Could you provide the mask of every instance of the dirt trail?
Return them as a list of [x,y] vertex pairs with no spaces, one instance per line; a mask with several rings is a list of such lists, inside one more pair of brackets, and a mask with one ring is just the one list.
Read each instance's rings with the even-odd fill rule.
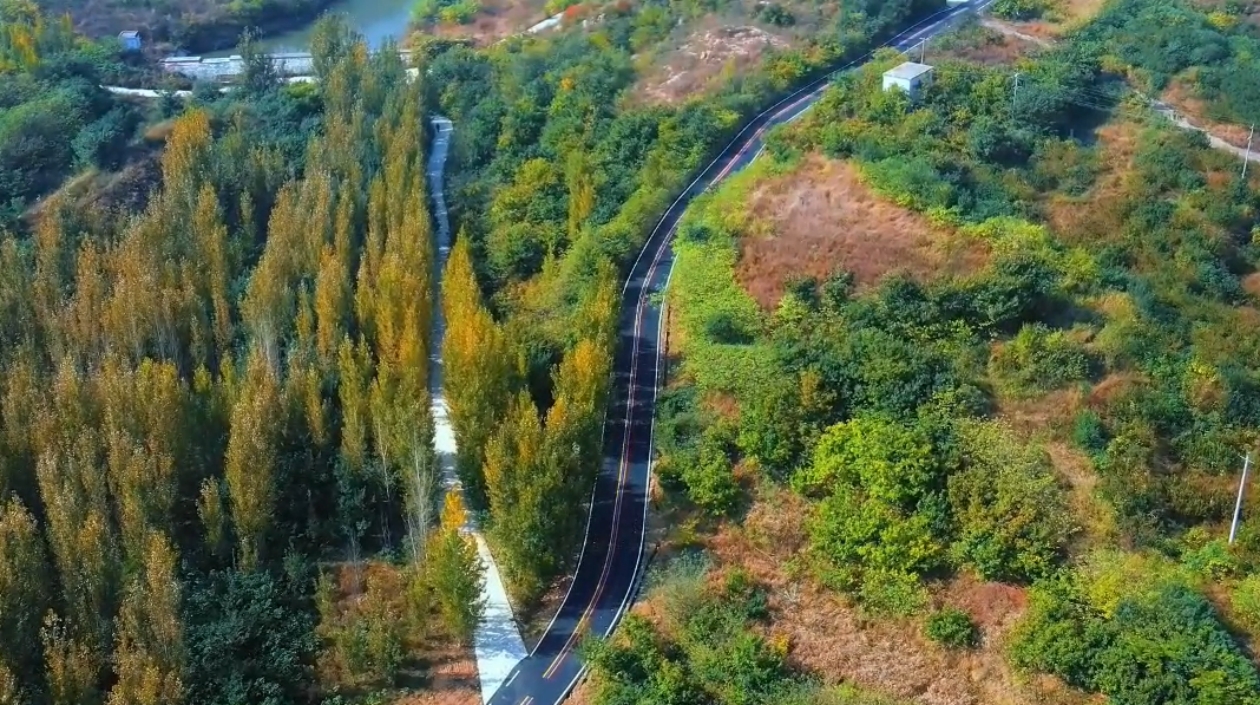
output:
[[[1204,133],[1213,148],[1229,152],[1242,159],[1260,163],[1260,153],[1242,148],[1230,143],[1191,121],[1188,117],[1178,112],[1172,105],[1147,95],[1139,91],[1135,91],[1153,110],[1162,115],[1179,128]],[[1026,34],[1007,24],[991,18],[982,19],[983,26],[1006,35],[1047,48],[1053,47],[1055,43],[1049,40]]]

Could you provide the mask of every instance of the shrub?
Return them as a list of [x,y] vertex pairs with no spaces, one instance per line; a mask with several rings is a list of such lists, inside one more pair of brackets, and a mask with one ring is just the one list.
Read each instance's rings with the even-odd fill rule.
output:
[[1098,456],[1106,450],[1108,440],[1105,427],[1100,416],[1092,410],[1083,410],[1076,416],[1073,426],[1072,439],[1076,446],[1093,456]]
[[812,465],[796,475],[793,482],[802,491],[825,494],[837,486],[861,486],[868,496],[901,507],[912,508],[923,494],[938,484],[943,473],[930,438],[922,429],[884,417],[860,417],[833,426],[825,432],[815,449]]
[[952,648],[965,648],[975,646],[979,640],[979,632],[971,617],[964,611],[954,608],[945,608],[930,615],[927,619],[925,626],[925,633],[929,639],[944,646]]
[[786,27],[795,25],[796,19],[792,12],[786,9],[777,3],[771,3],[761,7],[759,14],[762,20],[772,25],[779,27]]
[[1065,494],[1053,473],[1048,457],[1040,448],[1027,446],[1009,430],[996,423],[965,424],[962,435],[966,469],[948,479],[949,502],[958,528],[958,536],[951,548],[955,561],[974,567],[985,579],[1026,580],[1045,575],[1054,567],[1074,527],[1067,508]]
[[876,570],[867,572],[863,577],[863,583],[857,594],[864,608],[878,614],[905,617],[919,612],[927,603],[928,596],[915,574],[895,570]]
[[1014,339],[1002,345],[994,352],[989,365],[990,371],[1002,387],[1015,396],[1033,396],[1087,379],[1090,368],[1090,360],[1082,346],[1074,341],[1064,331],[1052,331],[1039,323],[1023,326]]
[[839,569],[847,571],[853,588],[859,587],[864,571],[889,571],[902,575],[916,576],[939,567],[944,555],[944,547],[935,534],[929,515],[904,512],[881,501],[863,496],[860,491],[852,488],[840,488],[820,504],[810,526],[812,547]]
[[1249,576],[1238,583],[1230,595],[1230,600],[1234,616],[1241,625],[1253,632],[1260,632],[1260,573]]
[[696,505],[713,514],[724,514],[734,509],[740,497],[740,488],[734,477],[731,459],[725,450],[710,443],[704,443],[695,461],[682,469],[682,480],[687,486],[689,497]]
[[748,620],[763,620],[769,617],[768,596],[764,587],[756,582],[748,572],[741,567],[737,567],[729,572],[725,580],[724,589],[726,598],[741,609]]
[[1012,653],[1017,666],[1051,672],[1084,689],[1105,694],[1116,705],[1235,703],[1239,705],[1260,705],[1260,682],[1255,667],[1219,622],[1210,603],[1203,596],[1180,584],[1164,585],[1151,592],[1127,595],[1118,603],[1110,619],[1084,601],[1080,591],[1072,580],[1060,580],[1034,588],[1029,613],[1014,635]]
[[996,0],[989,10],[995,16],[1010,20],[1020,21],[1036,19],[1042,16],[1047,8],[1047,0]]

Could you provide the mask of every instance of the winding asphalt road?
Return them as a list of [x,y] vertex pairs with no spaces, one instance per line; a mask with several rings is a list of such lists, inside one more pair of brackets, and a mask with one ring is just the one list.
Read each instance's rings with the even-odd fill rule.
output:
[[[819,99],[834,75],[869,60],[869,54],[800,89],[751,120],[713,162],[709,164],[668,209],[647,240],[623,287],[613,396],[606,420],[604,465],[598,477],[587,532],[574,581],[557,614],[529,657],[519,663],[490,701],[490,705],[556,705],[569,694],[585,670],[574,649],[585,634],[609,635],[635,596],[644,566],[647,499],[652,458],[652,435],[656,395],[661,378],[663,314],[651,296],[665,289],[673,263],[672,242],[679,220],[694,197],[753,160],[763,148],[766,130],[799,117]],[[994,0],[973,0],[974,4],[956,6],[920,21],[883,45],[905,51],[938,34],[968,11],[983,8]]]

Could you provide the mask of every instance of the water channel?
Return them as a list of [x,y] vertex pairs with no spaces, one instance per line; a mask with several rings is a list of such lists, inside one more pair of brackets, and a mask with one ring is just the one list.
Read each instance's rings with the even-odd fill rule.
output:
[[[341,0],[331,5],[328,11],[345,15],[351,27],[365,37],[370,47],[375,48],[380,46],[390,37],[401,40],[407,27],[411,12],[416,0]],[[268,36],[258,42],[267,52],[303,52],[308,50],[312,24],[300,28]],[[203,54],[208,57],[227,56],[238,52],[234,49]]]

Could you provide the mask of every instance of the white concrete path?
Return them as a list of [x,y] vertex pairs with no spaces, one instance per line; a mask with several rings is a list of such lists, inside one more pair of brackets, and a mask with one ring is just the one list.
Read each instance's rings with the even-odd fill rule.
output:
[[[432,313],[433,326],[430,349],[430,389],[435,430],[435,445],[446,491],[462,491],[455,469],[456,442],[443,389],[444,371],[442,358],[445,324],[440,295],[440,279],[451,249],[451,233],[443,186],[444,167],[453,124],[444,117],[435,117],[432,121],[436,131],[428,164],[427,181],[432,194],[437,230],[435,240],[437,256],[434,260],[436,289]],[[483,700],[487,703],[516,665],[529,655],[517,627],[502,578],[485,541],[469,514],[469,523],[463,528],[475,538],[486,572],[483,593],[486,604],[484,615],[474,635],[474,647]]]

